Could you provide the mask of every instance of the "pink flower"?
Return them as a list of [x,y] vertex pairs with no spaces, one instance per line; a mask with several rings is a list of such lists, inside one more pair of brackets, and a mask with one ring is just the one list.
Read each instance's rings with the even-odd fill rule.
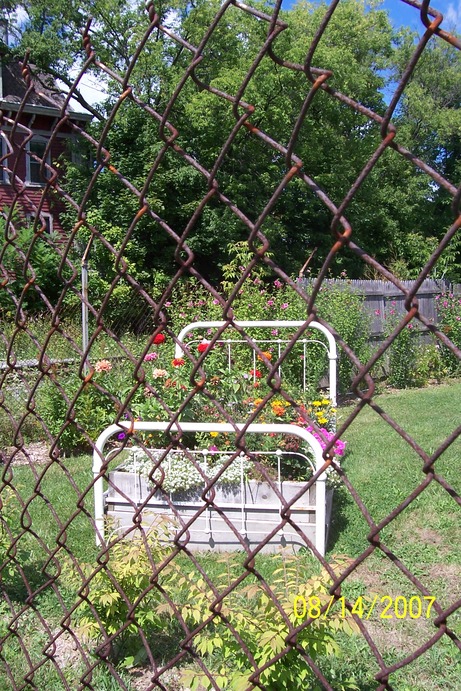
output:
[[283,283],[278,279],[277,278],[274,282],[274,286],[278,289],[283,287]]
[[95,363],[95,371],[98,372],[108,372],[112,370],[112,364],[107,360],[101,360]]
[[282,303],[281,308],[282,309],[284,310],[288,308],[289,306],[289,304],[287,303]]
[[276,336],[278,335],[278,331],[277,329],[273,329],[272,331],[271,329],[271,335]]
[[377,308],[374,312],[374,313],[376,316],[380,316],[380,310],[378,309]]
[[266,302],[267,307],[268,306],[271,307],[275,305],[275,301],[272,299],[271,299]]
[[152,373],[152,377],[155,379],[168,376],[168,372],[167,371],[163,369],[155,368]]
[[158,358],[158,354],[156,352],[152,352],[145,355],[147,356],[144,357],[144,361],[152,361]]

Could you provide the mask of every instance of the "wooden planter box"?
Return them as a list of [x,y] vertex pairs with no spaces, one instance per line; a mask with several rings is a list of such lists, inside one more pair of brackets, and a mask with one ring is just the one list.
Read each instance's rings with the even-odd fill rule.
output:
[[[316,486],[312,485],[290,508],[290,518],[297,528],[287,522],[279,528],[282,521],[280,517],[280,500],[269,483],[252,480],[246,481],[244,485],[216,487],[214,498],[210,489],[207,496],[213,501],[214,506],[209,509],[201,496],[203,488],[169,495],[158,491],[153,494],[145,479],[138,474],[115,470],[109,473],[109,488],[105,495],[106,515],[114,519],[121,529],[133,526],[134,513],[141,514],[143,525],[149,525],[164,517],[171,529],[172,539],[187,526],[188,534],[184,532],[179,539],[181,544],[186,543],[190,550],[209,550],[226,552],[245,548],[245,544],[253,550],[275,530],[274,534],[263,548],[263,552],[275,552],[285,549],[296,552],[300,547],[306,547],[306,542],[300,531],[315,545],[316,514],[315,507]],[[281,483],[281,493],[288,504],[307,483],[285,481]],[[333,490],[326,489],[325,538],[327,539],[331,514]]]

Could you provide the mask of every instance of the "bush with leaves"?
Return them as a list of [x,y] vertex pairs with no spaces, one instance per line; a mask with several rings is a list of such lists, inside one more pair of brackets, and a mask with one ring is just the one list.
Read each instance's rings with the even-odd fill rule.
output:
[[[452,343],[459,348],[461,348],[461,295],[455,295],[452,293],[443,293],[435,298],[438,320],[438,324],[441,331],[446,334]],[[440,347],[444,364],[451,375],[458,375],[461,371],[461,362],[451,349],[443,344]]]
[[62,366],[47,379],[42,382],[37,394],[37,409],[53,436],[59,439],[59,448],[69,454],[89,449],[104,428],[114,423],[120,406],[120,394],[127,384],[127,378],[123,369],[107,360],[98,360],[94,366],[93,378],[84,383],[75,371],[66,366]]
[[[21,306],[31,314],[43,312],[47,309],[46,300],[55,303],[63,287],[63,281],[59,275],[60,256],[57,251],[56,238],[53,234],[36,235],[33,225],[20,221],[14,216],[14,233],[11,226],[8,235],[10,242],[4,244],[2,259],[2,269],[8,276],[8,280],[0,294],[0,313],[2,318],[9,319],[16,311],[19,300],[21,300]],[[0,217],[0,233],[5,237],[5,220]],[[33,284],[23,293],[24,287],[30,280]]]
[[[415,367],[417,352],[417,338],[414,325],[411,323],[404,326],[400,332],[393,340],[388,350],[387,377],[387,385],[401,389],[417,386]],[[390,308],[385,315],[384,331],[386,336],[390,335],[402,320],[404,314],[398,314],[395,308],[395,302],[392,302]]]
[[[215,671],[214,680],[220,689],[244,691],[255,669],[242,645],[248,649],[255,666],[262,668],[283,650],[283,657],[260,672],[259,681],[270,691],[292,690],[300,687],[314,689],[321,687],[301,653],[316,661],[321,657],[334,667],[334,658],[341,652],[337,640],[339,632],[351,636],[358,628],[351,616],[342,617],[339,609],[331,608],[327,617],[321,616],[319,608],[327,607],[332,598],[327,592],[332,579],[326,569],[318,576],[307,576],[298,557],[283,557],[282,566],[273,572],[274,579],[267,585],[262,582],[254,582],[232,591],[217,608],[209,606],[214,598],[205,581],[185,577],[190,603],[181,611],[191,627],[205,621],[206,613],[218,610],[218,614],[194,637],[195,648],[208,668]],[[210,678],[199,667],[182,671],[182,680],[193,690],[214,688]],[[295,598],[303,598],[314,605],[311,622],[299,618],[295,605]],[[336,680],[336,689],[357,688],[352,679]],[[228,576],[226,572],[222,577],[221,591],[226,589]],[[303,623],[307,624],[290,639],[295,629]],[[333,571],[340,565],[331,564]]]
[[[171,560],[173,548],[168,542],[168,524],[153,527],[148,534],[140,531],[127,539],[114,539],[107,562],[91,577],[94,565],[79,565],[82,575],[89,578],[88,595],[76,610],[81,634],[89,641],[102,639],[114,635],[111,657],[124,666],[138,665],[161,640],[163,647],[159,652],[165,654],[166,646],[175,653],[180,650],[180,640],[197,628],[192,640],[193,648],[211,674],[205,674],[202,666],[187,663],[180,670],[182,683],[194,690],[201,688],[216,688],[234,691],[246,689],[254,668],[241,644],[243,641],[256,665],[262,667],[281,651],[286,651],[282,658],[261,672],[260,678],[266,689],[297,689],[300,682],[312,689],[316,688],[314,676],[299,650],[315,661],[321,657],[333,668],[340,649],[337,640],[340,634],[352,635],[357,629],[354,619],[337,608],[331,607],[327,616],[320,616],[316,609],[310,622],[301,617],[295,606],[295,598],[303,597],[326,609],[331,600],[328,590],[332,579],[326,570],[314,577],[303,558],[282,555],[273,558],[281,565],[272,572],[267,584],[251,576],[224,597],[220,596],[231,582],[237,581],[241,568],[238,556],[227,555],[213,564],[213,588],[208,577],[198,573],[192,562],[177,555]],[[356,688],[352,679],[336,680],[336,689]],[[70,565],[71,573],[66,578],[76,579],[77,570]],[[332,570],[345,567],[340,561],[331,565]],[[154,580],[151,575],[158,570],[158,574]]]

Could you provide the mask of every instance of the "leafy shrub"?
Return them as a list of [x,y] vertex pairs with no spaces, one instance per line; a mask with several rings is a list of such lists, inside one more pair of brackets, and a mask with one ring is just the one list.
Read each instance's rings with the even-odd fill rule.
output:
[[[456,296],[452,293],[444,293],[435,297],[439,328],[443,331],[454,345],[461,349],[461,296]],[[448,371],[452,375],[458,375],[461,370],[461,362],[451,350],[442,343],[440,347],[444,364]]]
[[[115,541],[111,544],[107,563],[91,578],[88,597],[78,609],[78,627],[83,638],[90,640],[99,639],[102,635],[111,636],[122,629],[111,651],[112,658],[127,667],[145,660],[146,651],[143,641],[143,635],[151,639],[175,629],[175,622],[160,611],[161,594],[151,581],[153,568],[164,560],[171,550],[164,546],[168,536],[163,527],[159,525],[146,536],[137,535],[131,538]],[[81,564],[81,572],[89,577],[94,572],[94,564]],[[166,569],[160,578],[158,583],[168,582],[172,572],[171,567]],[[67,579],[75,580],[75,571],[70,564]],[[131,607],[136,603],[135,614],[130,614]],[[145,590],[147,595],[141,597]]]
[[[219,610],[219,615],[194,638],[195,648],[209,669],[216,670],[215,681],[220,689],[242,691],[248,687],[248,678],[253,674],[254,669],[234,632],[246,645],[257,666],[261,667],[282,651],[287,651],[281,659],[261,672],[260,680],[264,687],[272,691],[289,690],[300,688],[321,688],[302,656],[287,644],[287,637],[303,621],[295,610],[295,598],[302,598],[313,607],[309,612],[314,618],[312,623],[301,630],[296,637],[296,644],[315,661],[320,657],[332,660],[340,651],[337,641],[339,631],[349,635],[358,630],[353,619],[348,616],[341,618],[339,610],[330,609],[327,617],[320,616],[320,607],[327,606],[331,599],[328,590],[331,580],[327,571],[323,570],[320,576],[306,576],[299,564],[299,557],[286,558],[282,566],[273,572],[274,579],[270,583],[272,598],[260,583],[249,583],[225,598]],[[210,611],[211,593],[202,578],[198,580],[185,576],[189,597],[186,619],[194,626],[203,621],[205,612]],[[200,688],[212,688],[212,683],[199,667],[182,671],[182,680],[194,691]],[[337,680],[335,689],[357,688],[351,680]],[[283,615],[274,602],[275,597],[283,611]],[[222,590],[228,583],[223,579]]]
[[[388,385],[399,389],[412,387],[417,385],[417,381],[415,375],[415,368],[417,349],[417,344],[414,326],[410,323],[403,328],[398,335],[392,342],[388,349],[387,380]],[[385,335],[388,336],[396,327],[404,315],[396,313],[395,307],[395,303],[393,302],[390,309],[385,315]]]
[[[25,284],[33,277],[35,283],[51,302],[56,301],[62,287],[62,281],[58,275],[60,256],[56,250],[55,237],[45,234],[36,238],[33,226],[13,218],[16,233],[11,244],[6,245],[2,260],[3,269],[8,273],[9,280],[7,285],[0,293],[0,313],[4,319],[9,319],[16,311],[17,302],[22,298],[22,307],[32,313],[41,312],[47,307],[36,289],[30,289],[22,296]],[[0,231],[5,238],[5,220],[0,217]],[[8,236],[12,237],[11,229]]]
[[[332,281],[325,281],[320,290],[316,302],[316,308],[319,316],[334,328],[342,339],[353,351],[362,363],[366,362],[370,355],[370,318],[364,309],[364,296],[352,288],[346,278],[342,282]],[[338,391],[346,394],[350,389],[350,383],[357,373],[356,367],[342,350],[338,348],[339,353],[338,366]]]
[[415,380],[419,386],[425,386],[429,381],[433,380],[440,381],[450,373],[444,362],[440,345],[438,344],[426,344],[419,348],[417,352],[414,374]]
[[[89,640],[97,640],[117,633],[111,657],[126,667],[139,663],[146,653],[145,640],[151,648],[159,639],[177,653],[183,635],[205,624],[193,637],[193,647],[212,674],[218,688],[235,691],[246,688],[254,669],[232,629],[243,641],[260,667],[286,648],[288,653],[261,673],[261,682],[269,689],[298,689],[300,681],[308,688],[315,688],[313,675],[303,658],[286,644],[287,637],[302,623],[304,615],[295,610],[295,597],[304,598],[316,606],[327,606],[331,599],[328,590],[331,580],[326,570],[319,576],[312,576],[307,570],[306,563],[298,557],[282,557],[282,563],[269,580],[271,591],[280,604],[281,612],[261,583],[250,576],[222,600],[218,615],[211,605],[216,599],[216,592],[225,592],[230,582],[236,581],[241,568],[236,558],[229,555],[214,563],[213,588],[196,570],[192,562],[176,557],[170,560],[172,547],[167,545],[167,527],[158,525],[146,535],[138,533],[130,539],[115,541],[111,546],[107,563],[89,580],[87,596],[77,609],[80,631]],[[313,659],[327,656],[333,668],[339,649],[337,641],[338,633],[350,635],[357,629],[354,620],[333,606],[325,618],[313,611],[314,620],[296,634],[296,643]],[[180,670],[182,682],[193,690],[201,686],[209,689],[212,685],[201,667],[190,665]],[[337,682],[335,688],[355,688],[352,681]],[[84,576],[90,576],[94,565],[80,565]],[[165,564],[154,582],[151,572],[161,564]],[[184,622],[184,632],[177,624],[179,612]],[[75,578],[76,570],[71,566],[70,578]],[[332,568],[344,568],[344,564],[333,564]]]
[[[42,384],[37,395],[38,409],[52,434],[59,439],[59,446],[64,453],[73,453],[80,450],[87,450],[91,445],[89,440],[95,441],[103,429],[114,423],[120,403],[119,394],[127,386],[123,386],[123,374],[119,374],[109,361],[103,360],[95,363],[95,372],[93,378],[85,383],[74,405],[70,405],[83,383],[76,372],[63,367]],[[107,363],[108,369],[98,371],[99,363]],[[63,396],[64,391],[69,403]]]

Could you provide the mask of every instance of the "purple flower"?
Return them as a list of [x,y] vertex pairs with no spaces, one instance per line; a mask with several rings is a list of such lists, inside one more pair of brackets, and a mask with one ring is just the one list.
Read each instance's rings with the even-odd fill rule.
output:
[[216,445],[212,445],[208,447],[208,450],[213,453],[220,451]]
[[126,435],[126,433],[122,432],[117,435],[117,437],[120,441],[121,440],[125,439]]

